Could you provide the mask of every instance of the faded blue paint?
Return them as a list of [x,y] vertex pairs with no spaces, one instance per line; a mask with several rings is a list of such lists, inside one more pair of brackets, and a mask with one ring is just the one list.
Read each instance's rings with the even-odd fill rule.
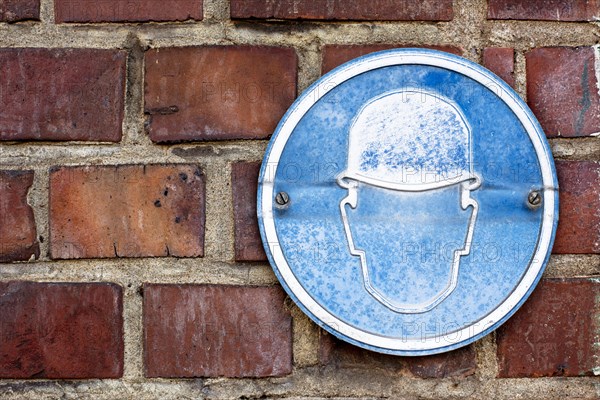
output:
[[[527,195],[533,189],[542,189],[541,171],[535,151],[526,131],[507,105],[490,90],[466,76],[437,67],[414,65],[373,70],[341,83],[309,110],[297,125],[286,145],[276,171],[274,193],[285,191],[292,201],[286,209],[274,209],[275,224],[281,247],[294,274],[314,300],[338,318],[362,330],[384,336],[408,338],[430,337],[464,328],[481,320],[498,306],[518,284],[527,268],[537,243],[542,217],[542,208],[533,210],[527,207]],[[360,260],[350,253],[338,206],[349,191],[336,184],[336,176],[347,168],[348,134],[357,112],[370,100],[388,91],[407,87],[419,88],[440,94],[451,100],[462,110],[472,132],[472,168],[481,179],[481,186],[470,194],[479,207],[470,254],[461,257],[458,284],[450,295],[430,311],[410,314],[394,312],[364,290]],[[373,284],[400,301],[425,299],[438,291],[448,276],[448,260],[452,252],[464,238],[469,211],[460,207],[460,195],[457,185],[439,191],[396,194],[381,188],[367,188],[359,194],[358,208],[349,210],[350,225],[358,247],[366,249],[373,264]],[[318,320],[302,305],[298,305],[330,333],[359,346],[382,352],[406,355],[432,354],[466,345],[495,329],[519,307],[480,335],[433,350],[404,352],[389,350],[350,339]],[[265,247],[275,271],[280,277],[267,245]],[[297,301],[293,292],[283,283],[290,296]],[[264,230],[260,214],[259,219],[264,240]],[[453,157],[460,159],[465,155],[456,153]],[[267,168],[263,165],[261,180]],[[533,286],[519,305],[527,298]]]

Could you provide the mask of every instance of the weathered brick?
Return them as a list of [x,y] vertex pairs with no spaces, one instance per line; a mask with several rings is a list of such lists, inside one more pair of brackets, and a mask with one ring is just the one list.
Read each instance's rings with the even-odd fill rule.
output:
[[284,306],[285,295],[279,287],[254,287],[199,285],[167,285],[152,284],[144,286],[144,357],[147,377],[255,377],[278,376],[289,374],[292,370],[291,316]]
[[514,49],[510,48],[485,48],[483,51],[483,65],[501,78],[508,84],[513,87],[515,86],[514,65]]
[[553,279],[543,280],[520,310],[499,329],[497,335],[497,351],[499,366],[499,376],[507,378],[519,377],[572,376],[593,375],[593,368],[597,366],[597,350],[596,345],[599,313],[600,283],[590,279]]
[[0,22],[14,22],[26,20],[39,20],[40,0],[4,0],[0,2]]
[[381,370],[385,370],[394,373],[401,373],[404,367],[403,358],[379,353],[363,349],[343,341],[322,330],[319,337],[319,361],[321,365],[327,365],[335,368],[348,369],[360,368],[370,370],[374,369]]
[[164,256],[190,257],[203,255],[205,215],[205,187],[204,176],[198,167],[193,165],[130,165],[124,166],[66,167],[52,169],[50,177],[50,252],[53,259]]
[[570,48],[566,47],[535,48],[526,54],[527,66],[527,90],[528,102],[549,137],[563,136],[568,137],[586,136],[600,131],[600,99],[595,72],[595,64],[594,49],[589,47]]
[[324,20],[387,20],[392,21],[403,20],[450,21],[453,17],[453,8],[451,0],[440,0],[436,1],[430,0],[419,1],[413,0],[356,0],[352,1],[338,0],[331,1],[327,0],[287,0],[275,1],[253,0],[231,0],[231,17],[243,19],[251,18],[268,19],[301,19]]
[[560,190],[559,191],[559,222],[553,249],[553,253],[600,253],[600,162],[588,161],[557,161],[556,164]]
[[597,0],[569,0],[571,1],[557,0],[531,1],[530,0],[489,0],[488,19],[493,19],[538,20],[561,21],[592,21],[600,12],[600,2]]
[[27,193],[33,182],[34,176],[33,171],[6,171],[0,171],[0,262],[29,260],[31,256],[39,257],[39,246],[36,236],[36,229],[33,211],[27,202]]
[[415,376],[421,378],[434,378],[463,377],[472,375],[476,372],[477,364],[475,349],[471,345],[454,350],[450,352],[427,356],[407,358],[405,361],[411,373]]
[[57,23],[66,22],[141,22],[154,21],[158,22],[169,21],[202,20],[203,5],[201,0],[170,0],[167,5],[163,0],[109,0],[93,1],[71,0],[55,0],[55,19]]
[[122,291],[118,285],[102,283],[40,283],[19,281],[0,283],[0,314],[2,318],[0,331],[0,378],[24,379],[31,378],[66,379],[119,378],[123,373],[123,336]]
[[121,139],[124,108],[125,70],[126,52],[117,50],[81,49],[0,49],[0,63],[2,70],[0,77],[0,140],[68,140],[117,142]]
[[255,46],[208,46],[204,47],[171,48],[150,50],[146,54],[146,80],[145,111],[148,116],[148,129],[151,139],[156,142],[173,142],[189,140],[253,139],[266,138],[271,135],[280,119],[296,97],[297,58],[293,49]]
[[418,47],[443,51],[459,55],[463,55],[463,50],[457,47],[449,45],[414,46],[403,44],[371,44],[369,45],[325,45],[322,50],[323,54],[322,67],[322,72],[323,74],[346,62],[358,57],[364,55],[374,52],[397,48]]
[[232,188],[235,231],[235,257],[236,261],[265,261],[267,258],[262,243],[258,227],[257,212],[257,186],[260,167],[260,162],[237,162],[232,165]]
[[363,349],[340,340],[331,335],[321,331],[319,350],[319,359],[321,364],[329,365],[339,368],[357,368],[385,370],[395,373],[400,373],[422,378],[435,378],[462,377],[474,374],[477,366],[475,349],[469,346],[449,352],[437,355],[417,357],[401,357],[377,353]]

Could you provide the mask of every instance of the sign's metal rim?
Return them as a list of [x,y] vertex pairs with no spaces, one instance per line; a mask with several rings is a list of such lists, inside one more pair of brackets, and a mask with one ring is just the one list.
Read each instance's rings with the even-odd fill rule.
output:
[[[371,54],[351,61],[335,69],[322,77],[307,89],[295,102],[281,120],[267,148],[260,172],[257,199],[257,211],[261,236],[270,263],[283,287],[296,304],[319,325],[330,333],[358,346],[383,353],[414,356],[440,353],[464,346],[475,341],[491,332],[511,317],[530,295],[541,277],[549,258],[558,221],[558,184],[551,152],[543,130],[529,108],[510,87],[497,76],[477,64],[458,56],[433,50],[419,49],[394,49]],[[528,268],[518,285],[495,310],[479,321],[461,330],[435,337],[414,339],[388,337],[365,332],[346,323],[330,313],[315,301],[296,278],[288,264],[278,240],[273,213],[275,168],[286,144],[295,127],[308,110],[326,94],[340,84],[360,74],[379,68],[407,64],[441,67],[462,74],[487,87],[505,102],[523,125],[532,143],[540,164],[543,186],[543,216],[537,246]]]

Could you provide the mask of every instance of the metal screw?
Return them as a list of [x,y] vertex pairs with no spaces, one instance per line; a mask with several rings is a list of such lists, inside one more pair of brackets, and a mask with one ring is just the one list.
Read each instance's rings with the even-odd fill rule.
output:
[[276,196],[275,200],[277,204],[283,206],[289,203],[289,195],[285,192],[279,192]]
[[538,191],[531,191],[528,196],[528,201],[530,205],[535,207],[540,205],[542,201],[542,197],[540,192]]

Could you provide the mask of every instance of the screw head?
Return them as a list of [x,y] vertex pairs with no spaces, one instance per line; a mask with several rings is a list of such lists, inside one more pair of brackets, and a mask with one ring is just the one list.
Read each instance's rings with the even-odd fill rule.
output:
[[289,195],[285,192],[278,192],[275,198],[276,203],[279,205],[283,206],[288,204],[290,199],[289,200]]
[[540,205],[542,201],[542,196],[540,192],[535,190],[529,193],[528,197],[528,201],[531,206],[536,207]]

